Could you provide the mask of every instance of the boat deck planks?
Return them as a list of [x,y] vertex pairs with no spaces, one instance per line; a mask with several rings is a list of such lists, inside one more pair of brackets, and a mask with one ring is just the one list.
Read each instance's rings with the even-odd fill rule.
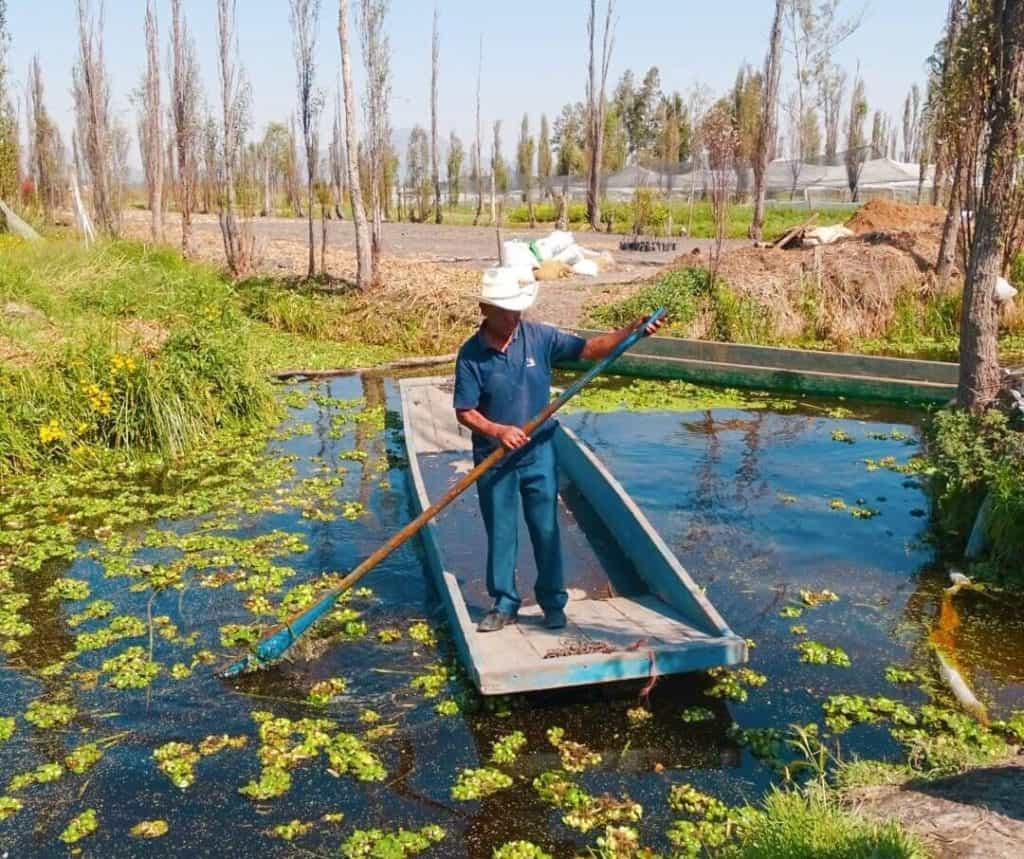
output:
[[[633,573],[650,587],[648,592],[628,596],[613,593],[608,598],[596,598],[571,587],[567,628],[559,630],[544,629],[539,606],[524,603],[517,623],[495,633],[478,633],[458,580],[483,577],[480,553],[459,552],[461,569],[449,569],[441,536],[453,538],[452,523],[431,522],[421,531],[429,566],[450,621],[455,644],[471,678],[483,694],[500,694],[648,677],[740,663],[746,660],[746,643],[728,628],[640,511],[594,455],[569,431],[561,427],[556,437],[562,467],[589,504],[598,493],[603,498],[593,505],[618,547],[615,563],[633,564]],[[451,382],[443,377],[402,379],[401,392],[406,441],[417,502],[421,510],[431,503],[425,476],[427,467],[470,449],[470,435],[457,425],[451,406]],[[581,534],[570,533],[565,545],[579,544]],[[481,526],[474,524],[472,538],[482,539]],[[600,563],[610,563],[605,552]]]

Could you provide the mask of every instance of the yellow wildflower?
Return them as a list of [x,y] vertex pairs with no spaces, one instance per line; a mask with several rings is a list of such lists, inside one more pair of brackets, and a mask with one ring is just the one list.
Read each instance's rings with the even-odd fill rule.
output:
[[52,419],[47,423],[42,425],[39,429],[39,439],[44,444],[50,444],[65,439],[68,435],[60,425],[58,419]]

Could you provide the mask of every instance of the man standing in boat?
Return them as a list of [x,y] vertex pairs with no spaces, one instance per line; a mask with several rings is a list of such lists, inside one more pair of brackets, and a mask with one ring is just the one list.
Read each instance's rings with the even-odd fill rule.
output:
[[[453,403],[458,421],[472,431],[474,461],[478,464],[500,444],[510,452],[500,463],[478,479],[477,490],[488,541],[486,584],[494,605],[478,625],[479,632],[497,631],[516,621],[520,600],[515,579],[518,545],[520,502],[531,539],[538,574],[534,592],[547,628],[556,629],[566,626],[565,606],[568,598],[565,588],[557,512],[557,462],[552,438],[557,424],[550,419],[529,437],[520,428],[539,414],[550,399],[552,365],[561,361],[602,359],[644,322],[642,318],[619,330],[585,340],[551,326],[523,320],[521,315],[536,299],[537,283],[520,283],[515,270],[500,267],[485,273],[480,301],[483,320],[479,330],[462,345],[457,357]],[[660,322],[648,327],[647,335],[656,332]]]

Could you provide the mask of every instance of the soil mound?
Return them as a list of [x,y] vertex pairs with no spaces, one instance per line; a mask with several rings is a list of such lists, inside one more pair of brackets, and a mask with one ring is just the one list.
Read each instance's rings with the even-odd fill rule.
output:
[[937,206],[906,204],[884,199],[872,199],[859,208],[845,225],[859,235],[874,232],[930,232],[940,229],[945,217],[945,211]]

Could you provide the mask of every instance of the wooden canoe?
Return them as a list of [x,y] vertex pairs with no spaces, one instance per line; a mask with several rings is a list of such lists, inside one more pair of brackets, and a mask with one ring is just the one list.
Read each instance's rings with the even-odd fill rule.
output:
[[[837,396],[880,401],[943,404],[955,397],[959,371],[957,363],[740,344],[655,336],[643,339],[627,354],[613,364],[608,372],[631,376],[679,379],[695,383],[821,396]],[[573,332],[588,338],[604,332],[581,329]],[[577,369],[587,366],[583,361],[561,365],[566,369]]]
[[[474,685],[485,695],[514,693],[678,674],[747,661],[746,641],[732,632],[634,502],[596,456],[568,429],[560,426],[555,437],[561,473],[559,512],[570,597],[567,629],[545,630],[538,606],[524,603],[519,623],[496,633],[477,634],[475,625],[489,606],[484,586],[486,541],[474,491],[465,494],[420,533],[426,561],[447,616],[459,655]],[[470,434],[456,422],[451,404],[452,381],[445,377],[403,379],[400,384],[405,437],[417,514],[471,465]],[[529,594],[535,575],[524,527],[517,580],[522,594]]]

